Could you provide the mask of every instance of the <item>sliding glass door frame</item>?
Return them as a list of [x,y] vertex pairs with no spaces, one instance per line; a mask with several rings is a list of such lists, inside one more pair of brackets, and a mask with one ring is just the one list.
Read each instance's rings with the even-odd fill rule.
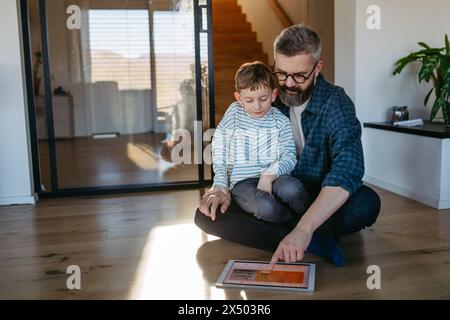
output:
[[[35,102],[31,54],[28,0],[20,0],[26,81],[28,104],[28,110],[34,183],[35,190],[41,198],[65,196],[73,196],[116,193],[186,189],[206,187],[213,181],[205,178],[203,158],[198,165],[198,180],[174,182],[122,185],[100,186],[72,188],[60,188],[58,184],[57,157],[55,139],[55,131],[53,119],[53,110],[48,39],[46,9],[46,0],[39,0],[39,14],[41,33],[45,108],[47,116],[47,129],[50,165],[51,185],[51,191],[47,192],[42,189],[41,183]],[[193,0],[194,10],[195,73],[196,89],[196,105],[197,121],[203,122],[201,68],[200,33],[207,33],[208,47],[209,118],[210,127],[214,128],[214,77],[212,21],[212,0],[202,1],[206,4],[199,5],[199,0]],[[155,87],[154,69],[154,48],[151,42],[152,91]],[[202,14],[203,9],[207,9],[207,28],[203,29]],[[201,155],[203,155],[204,146],[201,142]],[[155,101],[155,93],[152,93],[152,100]],[[148,17],[152,20],[150,11]]]

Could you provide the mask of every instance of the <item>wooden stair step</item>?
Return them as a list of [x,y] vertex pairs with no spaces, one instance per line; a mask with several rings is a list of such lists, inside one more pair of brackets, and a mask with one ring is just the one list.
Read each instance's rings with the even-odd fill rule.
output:
[[261,50],[260,48],[251,48],[249,47],[240,49],[236,48],[231,48],[233,47],[227,48],[222,47],[218,48],[216,47],[214,50],[214,54],[217,55],[223,55],[231,57],[237,57],[241,55],[251,57],[255,56],[259,54],[260,54]]
[[237,69],[244,63],[258,60],[267,63],[268,59],[268,55],[263,52],[263,48],[261,43],[257,41],[257,35],[252,29],[251,25],[247,20],[246,15],[242,13],[242,9],[238,4],[236,0],[213,0],[212,5],[213,24],[214,66],[214,79],[215,89],[214,93],[215,111],[215,117],[216,125],[219,123],[230,104],[235,101],[234,95],[235,87],[234,79]]
[[220,98],[227,97],[229,97],[228,98],[233,96],[234,88],[234,80],[229,82],[230,83],[225,82],[223,80],[217,82],[221,84],[220,87],[220,89],[217,87],[215,91],[215,96]]
[[222,13],[218,14],[215,16],[213,16],[213,25],[220,24],[238,24],[245,23],[247,22],[245,14],[240,13],[229,12],[225,12],[227,13]]
[[217,15],[225,12],[230,13],[238,13],[236,12],[242,13],[242,10],[240,5],[228,3],[215,3],[213,0],[212,10],[213,18]]
[[257,54],[249,53],[237,50],[235,51],[224,53],[218,50],[220,49],[218,48],[214,50],[214,57],[216,61],[228,60],[228,59],[232,58],[238,60],[244,60],[248,61],[250,59],[254,60],[257,58],[262,57],[266,57],[267,55],[266,54],[262,52],[258,52]]
[[248,55],[243,53],[240,55],[236,55],[238,54],[233,55],[229,54],[228,55],[220,54],[216,54],[214,57],[214,64],[216,68],[231,67],[238,67],[244,63],[248,62],[257,61],[261,61],[267,63],[268,59],[267,55],[259,53],[257,54],[252,54]]
[[213,39],[214,43],[218,42],[220,43],[224,42],[229,43],[235,42],[245,44],[243,43],[257,42],[257,38],[256,33],[252,32],[253,33],[214,33],[213,35]]
[[233,4],[238,5],[237,2],[237,0],[213,0],[213,5],[216,4]]
[[221,23],[219,24],[213,23],[213,29],[215,33],[241,33],[252,32],[250,23],[247,22],[243,23],[236,24],[232,24],[228,23]]
[[230,67],[238,68],[239,67],[243,64],[249,62],[257,61],[261,61],[265,63],[267,63],[267,57],[260,54],[256,54],[246,57],[239,56],[226,55],[222,57],[215,57],[214,62],[215,67],[219,68]]
[[[235,72],[237,71],[231,71],[220,69],[221,70],[217,70],[214,74],[215,78],[216,79],[220,81],[234,81],[235,77]],[[233,70],[236,70],[234,67]]]
[[261,52],[262,50],[262,44],[258,42],[254,42],[230,41],[226,42],[228,41],[221,40],[223,41],[215,41],[214,43],[214,47],[215,51],[220,51],[227,52],[231,50],[248,51],[257,51]]

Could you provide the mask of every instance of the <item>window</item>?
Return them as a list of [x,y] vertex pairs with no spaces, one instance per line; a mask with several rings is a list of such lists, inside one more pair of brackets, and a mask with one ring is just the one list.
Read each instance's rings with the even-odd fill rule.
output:
[[119,90],[143,90],[151,88],[149,17],[147,10],[105,10],[89,10],[89,39],[91,63],[92,68],[91,72],[92,82],[107,81],[113,81],[118,83]]
[[157,104],[159,108],[175,104],[181,98],[180,89],[180,85],[183,81],[191,79],[193,85],[193,74],[195,59],[193,12],[154,11],[153,14],[155,62],[156,73],[157,97]]

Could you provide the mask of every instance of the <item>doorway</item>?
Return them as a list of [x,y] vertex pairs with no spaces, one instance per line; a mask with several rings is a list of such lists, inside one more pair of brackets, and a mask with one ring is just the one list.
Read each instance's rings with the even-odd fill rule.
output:
[[204,143],[195,151],[201,160],[180,162],[173,158],[173,147],[187,136],[203,139],[201,133],[214,126],[214,116],[211,39],[211,1],[193,0],[69,0],[21,0],[27,72],[31,129],[35,186],[41,196],[100,193],[136,190],[166,189],[202,186],[211,183],[211,167],[202,161]]

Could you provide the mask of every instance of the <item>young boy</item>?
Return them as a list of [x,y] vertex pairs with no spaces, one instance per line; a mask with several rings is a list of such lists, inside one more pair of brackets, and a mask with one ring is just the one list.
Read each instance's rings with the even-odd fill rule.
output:
[[212,153],[213,167],[215,174],[213,187],[221,189],[226,193],[230,191],[233,200],[243,209],[257,218],[274,223],[284,223],[304,213],[310,201],[309,197],[300,181],[290,175],[297,162],[296,150],[290,120],[270,104],[275,101],[277,94],[276,83],[271,71],[266,65],[260,62],[242,64],[235,76],[236,91],[234,94],[237,101],[231,104],[217,128],[212,141]]

